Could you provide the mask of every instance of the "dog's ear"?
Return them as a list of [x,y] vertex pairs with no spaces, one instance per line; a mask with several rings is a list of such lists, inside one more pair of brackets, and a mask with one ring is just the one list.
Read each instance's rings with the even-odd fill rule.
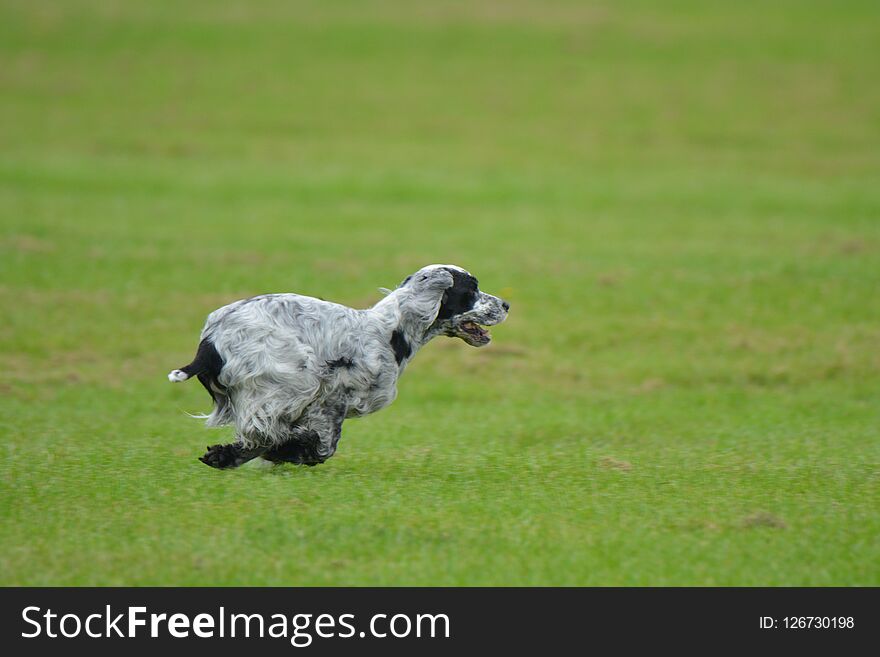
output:
[[425,271],[420,273],[415,276],[417,286],[434,291],[438,291],[442,292],[453,286],[454,280],[452,273],[448,269],[442,268],[438,268]]
[[432,324],[436,319],[446,292],[455,283],[452,275],[447,269],[437,268],[418,272],[409,279],[406,286],[409,293],[407,302],[400,308],[408,320],[421,324],[426,328]]

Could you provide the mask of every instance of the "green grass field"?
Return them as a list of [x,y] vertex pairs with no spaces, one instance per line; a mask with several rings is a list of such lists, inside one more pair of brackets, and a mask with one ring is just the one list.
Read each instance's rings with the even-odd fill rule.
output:
[[[0,1],[0,22],[0,585],[880,585],[880,5],[875,2],[426,2],[20,2]],[[442,338],[425,348],[403,376],[396,404],[372,417],[347,422],[338,454],[321,467],[213,471],[197,461],[205,446],[231,437],[185,415],[208,410],[209,397],[197,383],[172,387],[165,374],[190,360],[206,313],[230,301],[263,292],[294,291],[364,307],[421,265],[454,262],[474,271],[484,289],[511,300],[511,316],[484,351]]]

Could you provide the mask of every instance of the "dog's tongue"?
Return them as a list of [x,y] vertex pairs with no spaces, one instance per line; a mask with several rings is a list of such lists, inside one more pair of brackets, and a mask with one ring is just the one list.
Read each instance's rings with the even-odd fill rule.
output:
[[462,328],[470,332],[476,333],[481,336],[485,336],[488,332],[480,326],[474,322],[470,321],[466,321],[461,324]]

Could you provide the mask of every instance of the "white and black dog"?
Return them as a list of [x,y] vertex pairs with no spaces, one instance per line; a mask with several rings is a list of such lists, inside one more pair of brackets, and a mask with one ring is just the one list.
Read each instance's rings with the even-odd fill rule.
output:
[[182,382],[196,375],[214,399],[214,407],[206,422],[208,426],[235,425],[236,442],[209,447],[201,461],[215,468],[234,468],[258,456],[271,462],[319,465],[335,453],[344,419],[369,414],[389,405],[397,395],[397,380],[417,351],[436,335],[458,337],[476,348],[490,343],[490,335],[482,326],[498,324],[508,317],[509,303],[479,290],[477,280],[465,270],[451,265],[431,265],[418,270],[371,308],[360,310],[298,294],[268,294],[237,301],[212,312],[207,318],[193,362],[168,374],[169,381]]

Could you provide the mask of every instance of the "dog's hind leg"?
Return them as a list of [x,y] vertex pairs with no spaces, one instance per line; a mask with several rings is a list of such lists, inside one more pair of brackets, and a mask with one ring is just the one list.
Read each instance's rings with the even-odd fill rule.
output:
[[223,445],[219,444],[208,447],[206,454],[198,459],[211,467],[220,469],[235,468],[263,454],[267,449],[267,447],[262,447],[246,448],[242,443],[234,443]]

